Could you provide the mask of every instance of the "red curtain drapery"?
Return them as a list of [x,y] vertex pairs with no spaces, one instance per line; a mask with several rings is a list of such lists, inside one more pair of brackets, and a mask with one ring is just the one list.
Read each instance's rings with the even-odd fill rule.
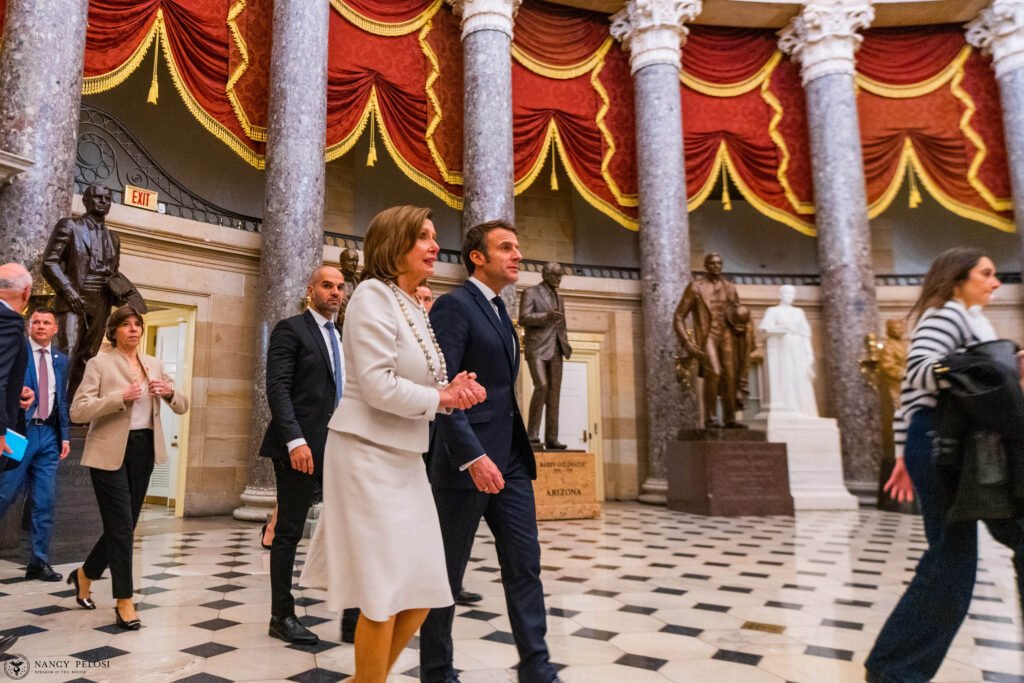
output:
[[[858,108],[870,215],[886,210],[906,183],[911,183],[911,204],[925,191],[954,213],[1006,230],[1012,230],[1012,208],[998,92],[989,61],[966,45],[960,25],[867,30],[857,57]],[[328,100],[327,159],[347,153],[360,135],[371,135],[371,158],[381,144],[405,174],[452,206],[461,207],[462,105],[462,53],[459,20],[441,0],[331,0]],[[633,93],[627,54],[610,39],[608,16],[534,0],[526,0],[518,13],[513,46],[513,116],[516,192],[522,192],[549,167],[551,184],[567,179],[588,202],[626,227],[637,227]],[[722,176],[727,178],[724,200],[736,191],[764,214],[811,235],[814,229],[813,191],[804,97],[798,67],[779,53],[772,30],[693,26],[683,50],[680,83],[689,207],[697,208]],[[115,87],[138,68],[153,68],[151,98],[165,97],[172,84],[198,121],[250,163],[262,168],[265,148],[272,0],[91,0],[84,70],[86,95]]]

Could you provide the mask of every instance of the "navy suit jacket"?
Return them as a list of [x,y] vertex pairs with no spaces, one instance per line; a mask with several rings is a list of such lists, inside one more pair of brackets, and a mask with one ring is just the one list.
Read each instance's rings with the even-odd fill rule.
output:
[[24,434],[24,414],[20,407],[20,399],[28,356],[26,345],[25,322],[22,316],[0,304],[0,396],[4,402],[0,406],[0,433],[5,434],[9,428]]
[[467,281],[451,292],[440,297],[431,308],[430,320],[447,365],[449,380],[462,371],[477,372],[477,380],[487,391],[487,400],[465,411],[454,410],[451,415],[438,414],[432,438],[428,469],[431,484],[438,488],[475,488],[468,471],[460,471],[460,467],[486,453],[504,475],[519,462],[530,479],[536,479],[536,464],[513,388],[520,366],[518,337],[509,326],[504,329],[491,304],[476,285]]
[[272,332],[267,352],[266,387],[271,419],[260,449],[260,456],[288,461],[287,442],[303,437],[311,449],[314,460],[314,476],[321,476],[329,422],[335,409],[335,383],[328,348],[311,312],[305,312],[279,321]]
[[[68,357],[51,343],[50,350],[53,355],[53,363],[56,380],[55,390],[56,408],[59,412],[58,429],[58,438],[63,441],[70,441],[69,402],[66,395],[68,384]],[[32,356],[31,345],[27,340],[25,344],[28,356],[27,368],[25,374],[25,385],[31,388],[36,394],[36,398],[26,412],[25,416],[26,420],[31,420],[35,415],[39,402],[39,394],[36,364]],[[51,405],[51,411],[55,408]]]

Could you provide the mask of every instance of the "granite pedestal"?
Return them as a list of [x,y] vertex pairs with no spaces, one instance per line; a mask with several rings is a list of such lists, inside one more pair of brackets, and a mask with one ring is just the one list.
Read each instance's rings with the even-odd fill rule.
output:
[[792,515],[794,511],[793,499],[790,493],[786,449],[786,444],[767,442],[765,433],[754,430],[724,429],[681,430],[673,449],[666,453],[666,469],[668,485],[667,505],[670,510],[713,516],[745,516]]

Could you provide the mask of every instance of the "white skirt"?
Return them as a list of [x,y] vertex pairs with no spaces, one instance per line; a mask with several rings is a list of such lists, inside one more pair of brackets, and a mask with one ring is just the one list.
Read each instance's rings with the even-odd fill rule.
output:
[[324,460],[323,489],[324,503],[299,581],[301,586],[326,589],[328,609],[337,611],[357,606],[368,620],[385,621],[395,614],[406,609],[445,607],[454,604],[447,577],[443,545],[437,513],[421,454],[386,448],[350,434],[329,430]]

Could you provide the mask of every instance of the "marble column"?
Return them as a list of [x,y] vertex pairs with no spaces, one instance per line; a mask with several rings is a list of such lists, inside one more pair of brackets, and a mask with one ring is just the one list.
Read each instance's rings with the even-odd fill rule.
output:
[[684,24],[701,12],[701,0],[627,0],[625,8],[612,17],[611,34],[629,50],[635,95],[643,322],[648,475],[641,486],[640,501],[664,505],[667,491],[665,454],[683,426],[695,427],[700,413],[694,392],[682,389],[675,376],[675,356],[679,349],[672,325],[674,311],[690,278],[689,227],[687,215],[682,121],[679,80],[681,44],[688,32]]
[[1003,113],[1004,136],[1008,155],[1015,223],[1019,239],[1019,261],[1024,265],[1024,67],[1024,0],[994,0],[990,6],[979,13],[978,17],[967,24],[966,39],[973,45],[992,57],[995,74],[999,85],[1001,106]]
[[56,220],[71,213],[77,135],[81,93],[88,0],[64,0],[60,2],[32,0],[8,0],[0,56],[0,150],[32,160],[34,164],[13,179],[12,184],[0,191],[0,262],[17,261],[32,269],[37,283],[43,282],[38,272],[39,258]]
[[464,229],[489,220],[502,219],[514,221],[514,181],[512,124],[511,47],[514,16],[522,0],[448,0],[455,14],[461,18],[464,71],[463,162],[464,199],[463,218]]
[[866,335],[878,332],[878,316],[871,254],[869,225],[854,77],[854,53],[862,38],[856,32],[868,26],[875,15],[870,3],[843,0],[809,2],[791,24],[780,32],[780,48],[800,64],[806,99],[812,163],[823,311],[826,330],[825,359],[830,399],[840,427],[845,484],[856,496],[876,496],[881,447],[881,420],[878,395],[861,373],[859,361],[864,355]]
[[265,383],[267,346],[272,328],[281,319],[301,312],[309,275],[322,263],[325,162],[327,59],[329,6],[328,0],[306,1],[274,0],[264,209],[263,213],[257,360],[254,381],[251,461],[247,486],[242,496],[243,506],[233,512],[236,519],[264,521],[274,504],[275,480],[270,462],[257,453],[269,420]]

